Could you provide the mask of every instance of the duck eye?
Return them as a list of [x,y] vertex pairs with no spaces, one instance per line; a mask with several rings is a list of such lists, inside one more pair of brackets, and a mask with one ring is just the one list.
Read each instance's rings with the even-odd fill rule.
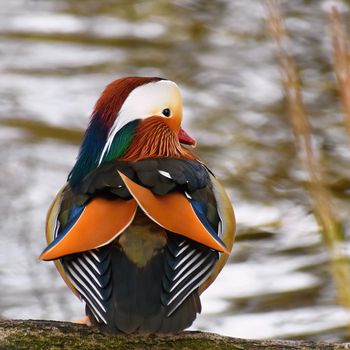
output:
[[167,117],[169,117],[171,114],[171,112],[169,108],[165,108],[167,109],[163,109],[162,114]]

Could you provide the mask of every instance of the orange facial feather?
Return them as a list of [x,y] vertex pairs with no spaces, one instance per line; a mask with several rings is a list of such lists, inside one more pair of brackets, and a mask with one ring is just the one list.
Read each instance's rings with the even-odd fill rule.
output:
[[138,161],[143,159],[152,158],[168,157],[173,158],[184,158],[193,160],[198,158],[194,154],[180,144],[177,134],[169,128],[167,124],[164,122],[162,117],[154,116],[155,117],[150,117],[140,122],[140,124],[137,128],[131,145],[122,159],[129,161]]

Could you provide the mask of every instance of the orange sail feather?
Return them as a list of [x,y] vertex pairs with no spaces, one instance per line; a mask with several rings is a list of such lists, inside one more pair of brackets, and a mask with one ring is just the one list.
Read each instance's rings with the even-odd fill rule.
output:
[[163,196],[158,196],[154,194],[146,188],[139,185],[131,180],[119,171],[118,172],[130,192],[144,212],[154,221],[166,229],[172,232],[177,233],[198,242],[213,249],[229,254],[229,252],[226,247],[212,236],[205,227],[197,216],[190,203],[184,195],[176,192],[173,192]]
[[101,198],[96,198],[87,205],[78,219],[71,229],[67,232],[63,238],[50,248],[46,250],[40,255],[39,259],[44,260],[51,260],[59,258],[66,255],[90,250],[107,244],[113,240],[129,226],[135,215],[137,207],[136,201],[132,199],[127,201],[123,200],[109,200]]

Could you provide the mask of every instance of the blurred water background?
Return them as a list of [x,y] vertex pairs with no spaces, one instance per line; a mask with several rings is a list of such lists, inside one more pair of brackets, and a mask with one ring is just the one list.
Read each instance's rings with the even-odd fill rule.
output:
[[[107,82],[126,75],[160,76],[176,81],[183,92],[185,129],[198,140],[198,153],[225,184],[234,203],[238,224],[237,241],[230,261],[216,282],[202,297],[203,311],[191,328],[250,338],[304,338],[316,340],[349,340],[350,311],[338,306],[327,250],[324,245],[304,187],[306,176],[297,157],[282,92],[279,71],[274,54],[273,43],[266,33],[263,9],[259,1],[227,0],[139,1],[115,0],[0,0],[0,233],[0,317],[72,320],[83,316],[83,307],[65,285],[51,263],[39,263],[36,258],[45,246],[44,225],[46,210],[74,163],[80,141],[94,103]],[[311,116],[313,140],[322,157],[322,164],[338,218],[344,225],[345,235],[349,236],[350,148],[342,118],[332,65],[330,37],[326,14],[330,1],[282,0],[285,22],[293,42],[293,50],[303,81],[303,97]],[[339,2],[344,15],[348,17],[349,1]]]

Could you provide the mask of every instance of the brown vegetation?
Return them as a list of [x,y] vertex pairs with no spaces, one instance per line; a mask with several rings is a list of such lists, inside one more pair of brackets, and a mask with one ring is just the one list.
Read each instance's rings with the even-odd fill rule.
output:
[[[297,67],[291,52],[288,35],[277,2],[272,0],[266,2],[267,23],[270,35],[277,45],[277,56],[281,73],[284,92],[290,124],[293,130],[295,143],[302,166],[308,177],[307,188],[314,214],[319,224],[324,243],[329,253],[332,273],[336,284],[339,304],[345,307],[350,308],[350,267],[348,259],[344,252],[345,241],[342,226],[336,216],[330,193],[325,183],[323,171],[320,160],[320,152],[314,148],[312,141],[312,133],[307,112],[302,97],[302,86]],[[350,133],[350,68],[348,64],[349,52],[349,47],[345,39],[345,33],[339,13],[333,10],[331,17],[335,63],[335,69],[342,103],[344,107],[346,124]]]

